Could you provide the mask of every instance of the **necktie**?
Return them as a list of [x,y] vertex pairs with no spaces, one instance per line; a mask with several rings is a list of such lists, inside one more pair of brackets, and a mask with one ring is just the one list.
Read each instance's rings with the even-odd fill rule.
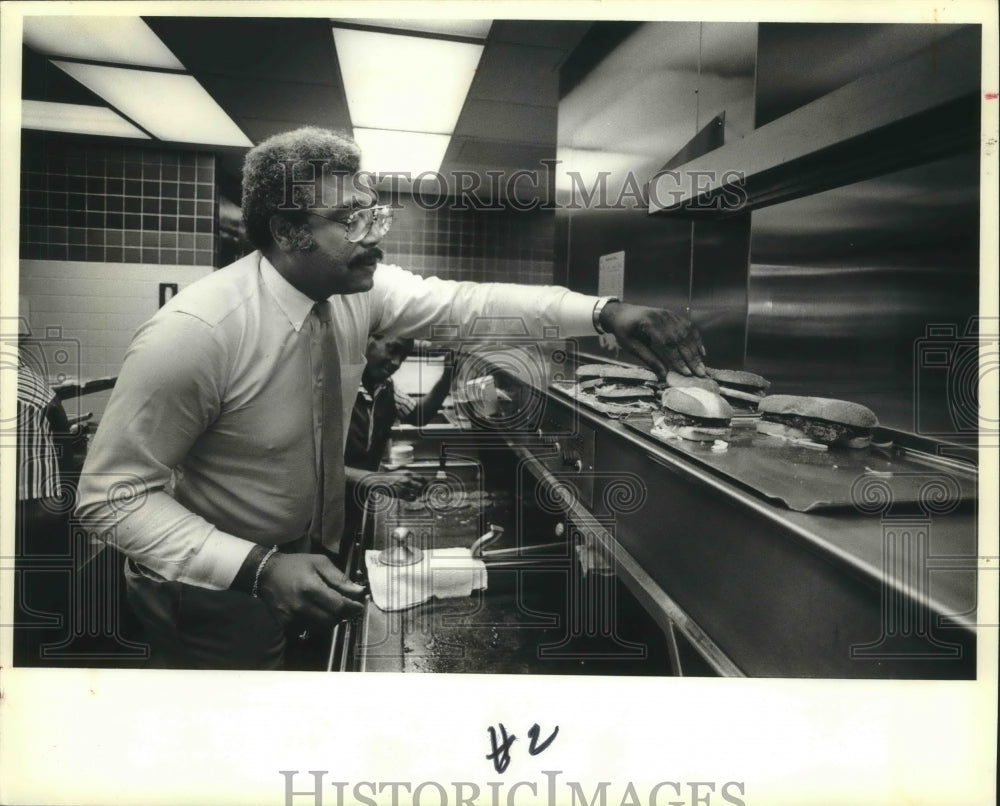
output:
[[310,351],[316,389],[313,396],[314,407],[319,406],[319,418],[314,411],[314,420],[318,420],[320,435],[317,447],[317,493],[309,534],[311,538],[318,541],[329,551],[338,552],[344,522],[345,486],[343,455],[343,411],[339,355],[331,321],[329,302],[314,304],[310,321],[311,334]]

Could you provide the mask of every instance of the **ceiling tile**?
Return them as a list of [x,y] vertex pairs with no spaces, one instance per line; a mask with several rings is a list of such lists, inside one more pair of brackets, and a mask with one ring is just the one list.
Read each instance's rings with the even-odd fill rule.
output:
[[479,165],[488,167],[507,168],[529,168],[537,166],[542,159],[555,159],[555,147],[533,145],[492,140],[463,139],[454,161],[455,166]]
[[[348,130],[352,128],[328,18],[267,18],[147,16],[143,19],[253,142],[307,124]],[[558,66],[592,24],[586,21],[540,21],[498,20],[493,26],[445,163],[481,170],[532,165],[555,154]],[[44,58],[25,49],[24,97],[92,104],[95,96],[48,64]],[[225,171],[236,176],[243,158],[240,149],[217,148]]]
[[486,139],[520,142],[555,146],[557,127],[557,111],[555,107],[548,108],[483,100],[468,99],[466,103],[455,131],[456,135]]
[[147,23],[192,73],[204,72],[241,77],[314,83],[340,84],[330,34],[330,24],[327,19],[277,18],[143,17]]
[[489,38],[491,42],[504,42],[553,48],[566,52],[576,46],[591,25],[592,21],[568,20],[495,20],[491,29]]
[[299,83],[258,79],[251,82],[229,76],[200,74],[200,81],[209,93],[219,100],[234,118],[247,117],[264,117],[333,128],[350,127],[350,120],[347,116],[344,95],[340,88],[328,85]]
[[404,31],[440,34],[453,37],[464,37],[481,40],[486,39],[491,27],[492,19],[452,19],[427,17],[423,18],[386,18],[331,18],[331,23],[344,23],[354,26]]
[[[297,118],[288,119],[269,117],[263,110],[260,117],[244,117],[234,116],[233,119],[236,123],[253,143],[259,143],[272,136],[298,128],[308,124]],[[344,128],[335,126],[329,128]]]
[[23,41],[37,51],[52,57],[94,61],[122,65],[143,66],[168,70],[183,70],[183,65],[140,17],[126,14],[108,15],[55,15],[31,15],[24,18]]
[[54,64],[104,98],[107,103],[159,139],[175,142],[248,146],[252,144],[225,111],[194,77],[187,74],[82,62],[54,60]]
[[253,142],[259,142],[269,136],[305,125],[351,130],[351,123],[327,19],[149,17],[147,22],[216,100],[233,118]]
[[102,98],[53,65],[47,57],[27,47],[22,47],[22,99],[89,105],[106,105]]
[[470,99],[484,99],[542,106],[556,106],[558,102],[558,83],[556,69],[563,56],[563,51],[556,49],[490,42],[487,46],[469,94]]

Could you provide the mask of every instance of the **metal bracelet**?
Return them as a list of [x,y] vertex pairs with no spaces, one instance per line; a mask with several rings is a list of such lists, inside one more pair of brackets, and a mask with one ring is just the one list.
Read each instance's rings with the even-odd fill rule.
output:
[[262,559],[257,568],[251,592],[252,598],[259,598],[259,583],[262,572],[265,566],[272,557],[274,553],[278,551],[278,547],[276,545],[271,547]]
[[602,335],[606,333],[605,329],[601,325],[600,320],[600,316],[606,305],[610,302],[620,302],[620,298],[613,296],[606,296],[598,299],[594,307],[592,314],[592,323],[597,333]]

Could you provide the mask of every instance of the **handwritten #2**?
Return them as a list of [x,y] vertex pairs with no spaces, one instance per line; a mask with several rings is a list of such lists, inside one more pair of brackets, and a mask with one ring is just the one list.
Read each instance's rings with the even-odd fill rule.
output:
[[[517,737],[512,733],[508,733],[503,723],[499,723],[499,737],[496,729],[490,725],[488,732],[490,737],[491,751],[485,758],[492,760],[495,770],[499,773],[503,773],[510,764],[510,749]],[[529,741],[528,751],[531,756],[538,755],[549,747],[556,737],[559,731],[559,726],[543,741],[539,743],[540,727],[536,722],[528,731]]]

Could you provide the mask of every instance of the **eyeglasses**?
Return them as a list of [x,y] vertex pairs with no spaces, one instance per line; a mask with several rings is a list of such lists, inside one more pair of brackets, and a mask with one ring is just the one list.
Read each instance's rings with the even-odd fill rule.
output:
[[346,227],[345,236],[346,240],[352,243],[359,243],[371,234],[380,240],[389,231],[393,218],[393,212],[391,206],[383,205],[358,209],[342,220],[330,218],[311,212],[307,214],[324,219],[329,222],[342,224]]

